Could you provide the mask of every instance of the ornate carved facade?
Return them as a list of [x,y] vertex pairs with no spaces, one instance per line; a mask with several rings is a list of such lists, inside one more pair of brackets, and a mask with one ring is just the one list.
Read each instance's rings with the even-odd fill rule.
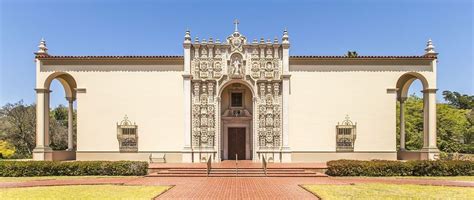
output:
[[246,83],[254,93],[254,111],[250,111],[253,117],[253,132],[256,136],[255,149],[265,149],[281,147],[282,131],[282,92],[282,46],[276,38],[272,41],[262,39],[258,43],[256,39],[251,43],[247,43],[246,37],[240,34],[237,28],[222,44],[219,40],[204,40],[195,39],[191,46],[191,56],[192,94],[192,111],[191,115],[192,119],[191,131],[193,149],[209,148],[217,150],[216,139],[220,129],[219,125],[221,114],[218,110],[220,98],[219,93],[228,82]]

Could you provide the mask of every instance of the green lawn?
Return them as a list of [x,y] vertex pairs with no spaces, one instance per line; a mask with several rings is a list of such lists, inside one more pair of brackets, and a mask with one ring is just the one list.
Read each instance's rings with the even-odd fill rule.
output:
[[372,184],[339,185],[302,185],[304,188],[323,199],[379,199],[377,200],[386,199],[418,199],[422,200],[429,199],[472,199],[474,196],[474,188],[462,187],[429,186],[419,185],[409,185],[387,184],[381,184],[376,183]]
[[37,177],[0,177],[0,182],[23,182],[37,180],[59,180],[78,179],[82,179],[101,178],[116,178],[129,177],[133,178],[138,176],[39,176]]
[[335,178],[339,178],[343,179],[348,178],[355,178],[372,179],[370,178],[377,179],[427,179],[440,180],[459,181],[474,181],[474,176],[402,176],[382,177],[372,177],[362,176],[358,176],[356,177],[333,177]]
[[79,185],[75,186],[61,186],[39,187],[15,188],[0,189],[0,197],[5,200],[8,199],[82,199],[145,199],[149,200],[155,197],[171,188],[170,186],[131,186],[109,185]]

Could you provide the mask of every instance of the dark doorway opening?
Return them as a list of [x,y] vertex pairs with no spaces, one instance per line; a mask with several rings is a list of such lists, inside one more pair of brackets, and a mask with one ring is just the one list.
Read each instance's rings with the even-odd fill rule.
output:
[[238,161],[239,160],[245,160],[246,158],[246,128],[228,128],[228,159],[231,160],[235,160],[237,156]]

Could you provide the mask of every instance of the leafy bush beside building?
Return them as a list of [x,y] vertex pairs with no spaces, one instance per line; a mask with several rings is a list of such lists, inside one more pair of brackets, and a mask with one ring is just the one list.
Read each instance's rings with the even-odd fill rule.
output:
[[48,161],[0,161],[0,176],[4,177],[43,176],[142,176],[147,174],[148,164],[147,162],[137,161],[76,161],[70,162]]
[[328,167],[326,174],[333,176],[474,176],[474,161],[449,160],[442,160],[430,161],[424,160],[402,161],[372,160],[374,161],[344,160],[337,160],[327,162]]

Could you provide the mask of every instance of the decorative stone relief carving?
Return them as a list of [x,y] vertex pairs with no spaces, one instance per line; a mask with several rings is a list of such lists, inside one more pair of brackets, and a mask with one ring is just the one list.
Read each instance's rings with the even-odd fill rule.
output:
[[224,86],[227,82],[238,79],[249,84],[256,93],[255,109],[256,113],[243,112],[237,113],[223,113],[227,117],[233,117],[252,116],[255,121],[256,126],[254,128],[259,148],[273,148],[281,146],[281,129],[282,125],[281,120],[282,111],[281,106],[282,99],[281,90],[281,81],[280,77],[282,70],[282,61],[278,55],[282,49],[281,44],[275,43],[265,43],[263,39],[258,43],[255,39],[252,44],[248,44],[245,36],[241,35],[236,28],[235,32],[230,35],[223,44],[218,39],[214,44],[210,38],[209,43],[204,40],[201,43],[197,37],[192,46],[191,64],[192,84],[192,142],[193,148],[200,147],[215,147],[216,141],[215,140],[218,129],[217,118],[221,114],[217,112],[218,101],[217,103],[219,89]]
[[193,146],[198,147],[214,147],[215,129],[215,111],[216,103],[214,100],[215,92],[215,84],[210,81],[205,82],[193,82],[193,91],[192,114],[192,124]]
[[258,103],[258,117],[259,121],[257,122],[258,126],[258,138],[260,147],[277,147],[281,146],[281,94],[280,90],[281,84],[280,82],[275,82],[273,83],[259,83],[259,97],[257,101]]

